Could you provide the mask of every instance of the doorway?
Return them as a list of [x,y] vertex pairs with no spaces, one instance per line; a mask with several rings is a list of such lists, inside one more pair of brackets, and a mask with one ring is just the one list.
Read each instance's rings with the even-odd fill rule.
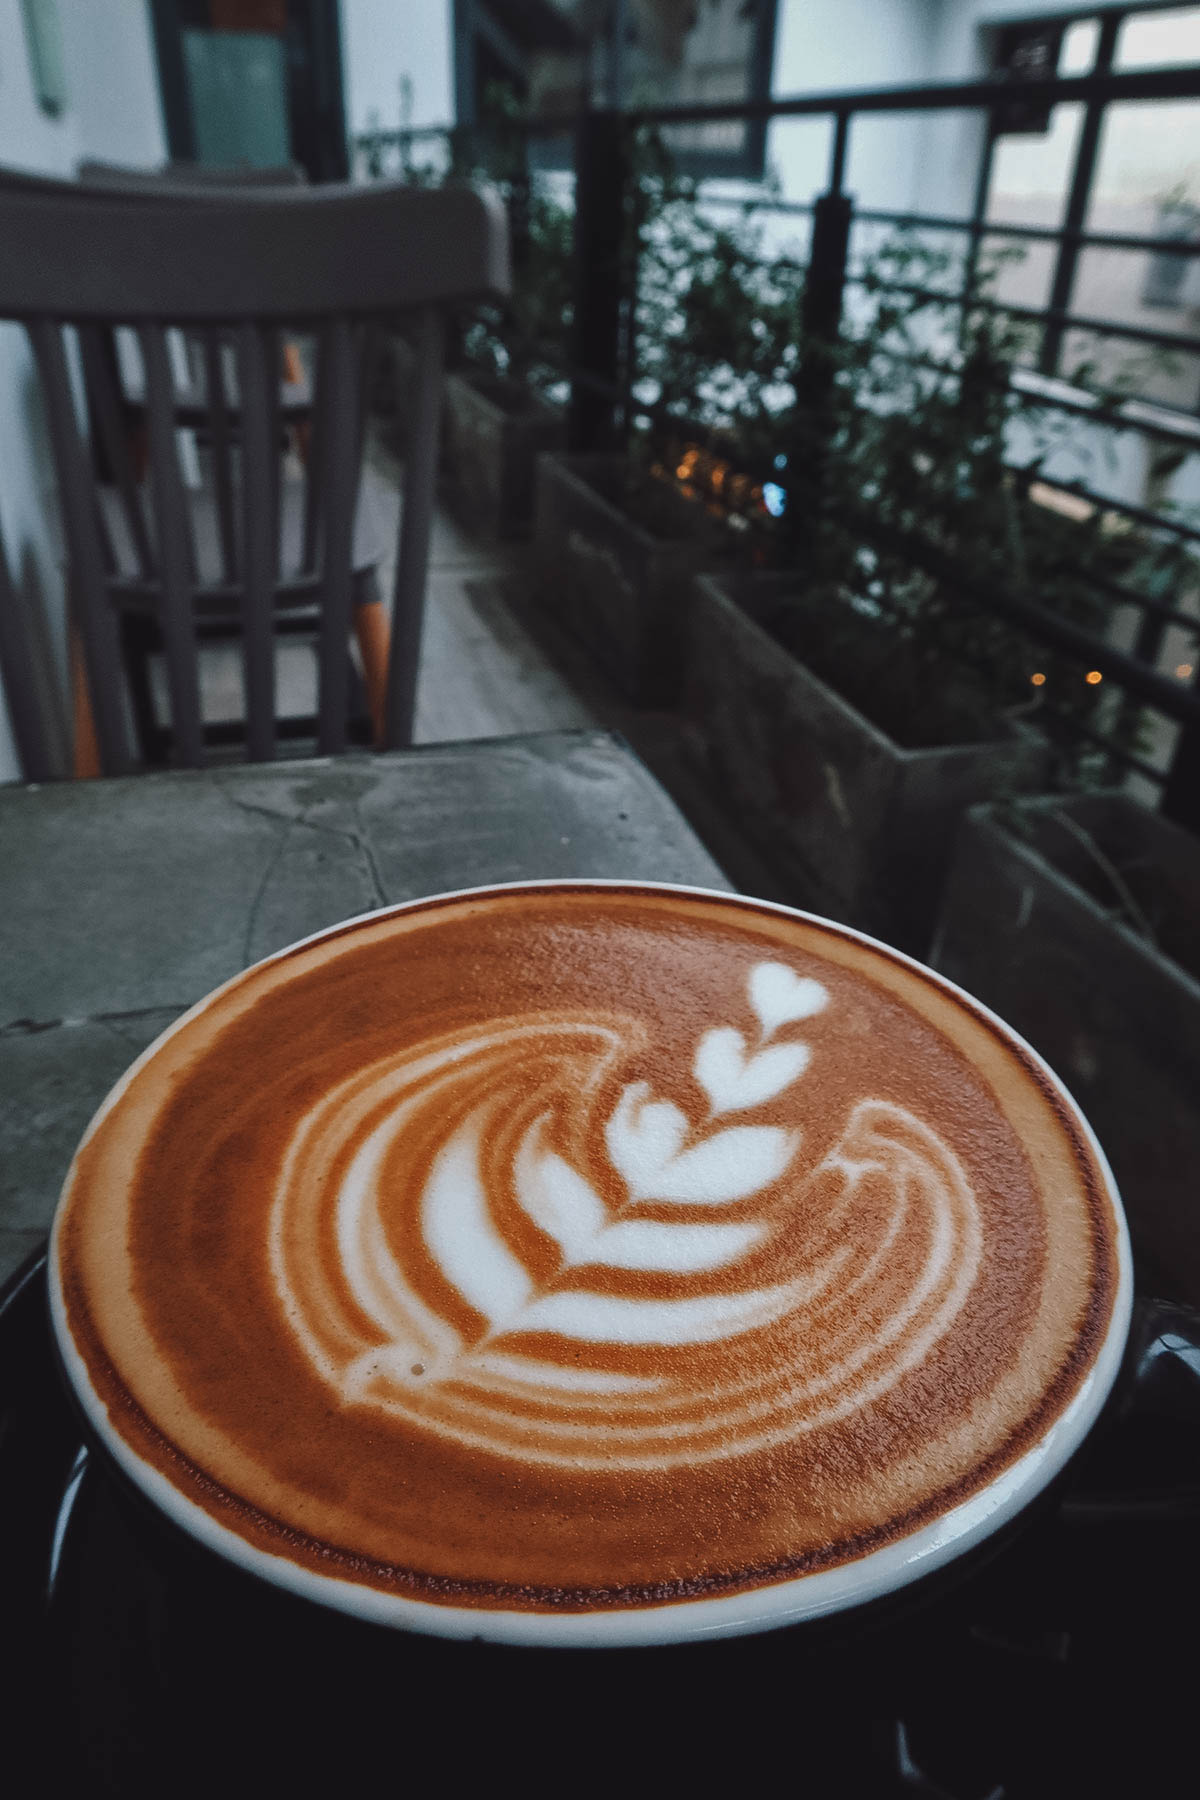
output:
[[262,168],[298,163],[313,182],[345,180],[348,173],[338,9],[337,0],[152,0],[152,13],[165,125],[171,159],[215,166]]

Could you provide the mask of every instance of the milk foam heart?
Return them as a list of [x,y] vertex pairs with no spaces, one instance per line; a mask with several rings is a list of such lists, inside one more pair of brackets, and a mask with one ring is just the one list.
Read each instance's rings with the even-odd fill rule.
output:
[[72,1170],[55,1240],[69,1329],[112,1421],[138,1455],[272,1556],[437,1603],[586,1610],[744,1587],[854,1558],[939,1514],[1022,1454],[1075,1393],[1113,1304],[1114,1222],[1085,1140],[1009,1040],[918,969],[820,924],[735,901],[654,890],[563,886],[423,904],[330,935],[245,975],[169,1034],[96,1123]]
[[697,1051],[694,1066],[696,1078],[707,1094],[714,1114],[756,1107],[779,1094],[803,1073],[812,1053],[806,1044],[777,1044],[749,1054],[743,1035],[734,1028],[716,1028],[703,1036]]
[[799,975],[791,966],[773,961],[764,961],[754,965],[749,978],[750,997],[764,1033],[769,1035],[785,1024],[810,1018],[823,1011],[828,1002],[828,995],[821,983],[813,978]]

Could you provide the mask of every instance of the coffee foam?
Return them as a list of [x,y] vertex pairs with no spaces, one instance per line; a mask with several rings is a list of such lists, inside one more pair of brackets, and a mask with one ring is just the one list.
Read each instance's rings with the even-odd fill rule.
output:
[[176,1031],[108,1110],[76,1161],[57,1237],[70,1330],[117,1428],[148,1460],[255,1543],[386,1588],[484,1605],[601,1606],[746,1585],[856,1555],[936,1514],[1010,1464],[1071,1398],[1104,1330],[1115,1287],[1114,1222],[1077,1129],[1028,1059],[930,979],[837,932],[729,902],[628,890],[559,889],[428,905],[321,940],[244,977]]

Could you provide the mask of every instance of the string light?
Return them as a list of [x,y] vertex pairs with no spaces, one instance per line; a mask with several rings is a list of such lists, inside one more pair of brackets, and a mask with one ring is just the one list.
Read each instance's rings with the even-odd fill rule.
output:
[[1099,684],[1103,678],[1102,673],[1098,670],[1091,670],[1086,673],[1085,679],[1088,684],[1094,686]]
[[1047,679],[1045,674],[1041,672],[1035,672],[1031,677],[1031,681],[1033,685],[1039,687],[1044,685]]
[[1176,667],[1175,672],[1176,677],[1182,680],[1189,679],[1193,673],[1193,665],[1189,663],[1182,663]]

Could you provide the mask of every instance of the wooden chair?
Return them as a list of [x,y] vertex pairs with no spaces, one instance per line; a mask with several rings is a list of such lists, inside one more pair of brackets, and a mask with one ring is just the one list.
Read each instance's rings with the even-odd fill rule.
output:
[[[322,754],[345,749],[352,670],[348,650],[353,600],[363,572],[354,537],[370,365],[378,326],[399,316],[414,318],[418,360],[390,636],[385,645],[379,605],[360,606],[364,662],[380,662],[377,741],[392,747],[410,742],[435,481],[443,319],[451,305],[508,288],[507,225],[495,195],[467,187],[424,190],[400,186],[240,192],[206,199],[46,194],[0,184],[0,318],[24,322],[34,349],[57,474],[72,613],[79,635],[101,771],[119,774],[135,765],[126,727],[120,620],[133,619],[164,648],[169,693],[171,761],[199,767],[222,734],[201,723],[198,637],[234,623],[242,641],[248,757],[256,761],[276,754],[274,627],[307,616],[317,624],[319,678],[316,742]],[[206,354],[206,430],[213,476],[199,493],[185,484],[176,444],[181,417],[168,355],[171,329],[201,336]],[[314,345],[311,444],[302,475],[286,475],[278,371],[280,334],[308,335]],[[136,334],[145,380],[149,483],[141,482],[122,426],[121,397],[103,348],[108,333],[123,326]],[[91,420],[113,480],[101,483],[80,423],[72,366],[76,347]],[[237,377],[238,431],[230,429],[229,346]],[[144,714],[149,695],[132,692],[133,709]]]
[[[287,164],[269,167],[218,166],[176,161],[150,171],[97,159],[82,159],[77,165],[78,186],[128,198],[164,199],[173,189],[182,199],[219,200],[231,190],[288,189],[306,185],[308,177],[301,165]],[[172,366],[177,414],[181,425],[202,426],[209,410],[204,345],[187,341],[186,355]],[[295,428],[305,442],[312,404],[312,385],[301,347],[287,339],[281,345],[281,409],[285,421]],[[140,426],[146,400],[139,371],[132,371],[122,384],[124,402],[133,428]],[[225,373],[225,400],[232,428],[236,431],[238,409],[236,363],[229,357]],[[74,184],[63,184],[64,190],[78,189]]]

